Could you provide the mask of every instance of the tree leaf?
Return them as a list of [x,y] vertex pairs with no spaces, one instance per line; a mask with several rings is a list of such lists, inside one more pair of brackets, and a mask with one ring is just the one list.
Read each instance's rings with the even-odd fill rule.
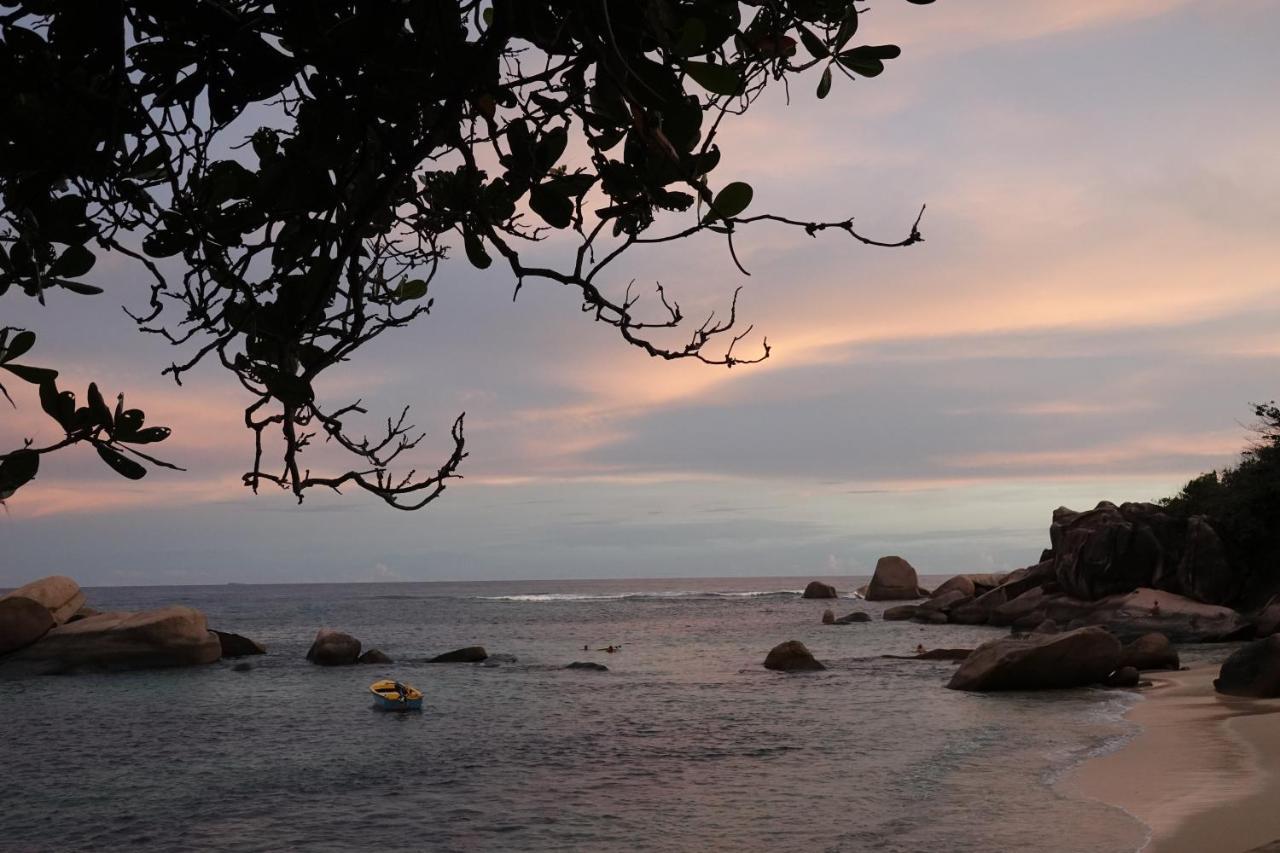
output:
[[464,247],[469,260],[477,269],[486,269],[491,265],[492,260],[486,251],[480,238],[472,230],[467,229],[463,231]]
[[125,437],[118,437],[118,440],[136,444],[142,444],[157,443],[166,440],[171,434],[172,430],[168,427],[156,426],[136,431]]
[[405,278],[398,286],[394,294],[397,301],[407,301],[420,299],[426,295],[428,291],[428,283],[422,279],[411,279]]
[[799,32],[801,41],[812,56],[816,59],[823,59],[829,56],[830,52],[825,44],[819,37],[806,27],[800,27]]
[[531,189],[529,199],[530,207],[545,221],[551,226],[559,229],[568,227],[571,223],[574,206],[568,196],[547,184],[538,184]]
[[731,218],[736,216],[748,207],[753,197],[753,189],[748,183],[737,181],[726,185],[715,197],[710,210],[703,218],[703,223],[707,224],[722,218]]
[[96,295],[104,292],[103,288],[93,285],[72,281],[62,280],[57,283],[63,288],[82,295]]
[[0,464],[0,493],[6,497],[28,482],[36,476],[39,466],[39,454],[32,450],[24,449],[9,453]]
[[884,61],[898,57],[901,53],[900,48],[894,45],[864,45],[840,53],[836,56],[843,66],[857,74],[866,77],[875,77],[884,71]]
[[816,93],[818,98],[823,99],[829,94],[832,83],[832,75],[831,68],[828,66],[823,72]]
[[147,474],[146,469],[139,463],[126,457],[113,449],[102,444],[95,444],[95,448],[99,456],[114,470],[121,475],[132,480],[139,480]]
[[732,96],[738,94],[744,84],[740,74],[734,69],[726,65],[697,61],[686,61],[683,66],[686,73],[706,90],[715,94]]
[[0,341],[0,362],[13,360],[26,352],[34,345],[36,338],[35,333],[25,330],[18,333],[5,348]]
[[114,429],[114,420],[111,412],[95,382],[88,385],[87,404],[94,423],[103,426],[109,432]]
[[5,369],[16,375],[27,382],[38,385],[44,382],[55,380],[59,374],[56,370],[9,363],[0,364],[0,369]]
[[89,272],[95,264],[96,259],[92,252],[83,245],[75,245],[70,247],[62,253],[50,268],[51,275],[72,278],[81,276]]

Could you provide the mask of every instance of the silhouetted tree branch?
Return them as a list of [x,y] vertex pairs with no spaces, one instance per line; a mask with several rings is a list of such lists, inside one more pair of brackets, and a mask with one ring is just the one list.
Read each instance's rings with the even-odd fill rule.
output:
[[[748,226],[771,224],[817,233],[835,228],[872,247],[907,246],[920,241],[919,217],[901,241],[881,241],[855,231],[852,218],[824,223],[768,213],[745,215],[754,193],[746,181],[716,181],[721,123],[749,109],[769,86],[820,68],[816,96],[827,97],[836,72],[850,79],[877,76],[900,51],[893,45],[855,44],[861,4],[846,0],[765,0],[744,4],[719,0],[457,0],[224,0],[214,3],[131,0],[54,4],[29,0],[0,15],[0,151],[0,294],[15,286],[40,301],[51,287],[87,294],[100,290],[84,281],[102,250],[136,261],[151,283],[146,309],[132,313],[140,328],[183,349],[183,356],[164,371],[180,383],[195,365],[216,358],[252,397],[243,417],[254,438],[254,464],[243,480],[253,491],[268,482],[301,497],[310,488],[358,487],[401,509],[417,509],[438,496],[466,458],[462,415],[452,425],[453,452],[429,473],[392,469],[423,440],[401,411],[375,438],[358,434],[349,421],[367,413],[359,401],[334,406],[316,399],[315,381],[372,340],[432,312],[431,284],[458,250],[474,268],[489,268],[497,254],[514,276],[516,295],[527,281],[543,280],[575,289],[585,313],[652,357],[734,367],[769,357],[767,339],[744,352],[752,327],[738,328],[738,288],[720,313],[692,321],[661,284],[648,299],[610,277],[618,259],[645,246],[706,237],[724,241],[730,259],[745,274],[734,243]],[[316,476],[300,459],[316,438],[354,458],[350,471]],[[531,262],[526,249],[556,232],[574,237],[562,266]],[[102,449],[109,424],[99,422],[83,439]],[[267,461],[272,440],[280,444],[279,467]]]

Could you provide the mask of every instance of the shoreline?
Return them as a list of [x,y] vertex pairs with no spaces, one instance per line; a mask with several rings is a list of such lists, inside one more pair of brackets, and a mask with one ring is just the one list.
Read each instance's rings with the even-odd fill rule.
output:
[[1214,664],[1177,672],[1153,674],[1153,685],[1125,717],[1141,727],[1138,733],[1117,751],[1090,759],[1069,772],[1057,786],[1067,794],[1112,805],[1144,824],[1149,834],[1140,853],[1245,853],[1280,839],[1280,775],[1271,769],[1280,765],[1280,699],[1262,700],[1220,696],[1211,686],[1219,667]]

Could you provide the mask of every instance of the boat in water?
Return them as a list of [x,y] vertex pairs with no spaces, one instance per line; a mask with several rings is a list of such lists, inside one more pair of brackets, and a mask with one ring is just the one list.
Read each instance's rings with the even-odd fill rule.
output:
[[398,711],[421,710],[422,706],[423,693],[414,687],[392,680],[381,680],[371,685],[369,689],[374,696],[374,706],[382,710]]

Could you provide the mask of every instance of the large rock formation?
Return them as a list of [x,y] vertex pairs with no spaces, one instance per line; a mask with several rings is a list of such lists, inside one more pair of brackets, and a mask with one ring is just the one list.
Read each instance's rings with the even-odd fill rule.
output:
[[1132,592],[1112,596],[1093,602],[1055,596],[1046,597],[1043,610],[1046,617],[1072,628],[1087,625],[1103,626],[1126,641],[1153,632],[1163,633],[1173,642],[1213,642],[1243,639],[1253,633],[1253,625],[1248,619],[1230,608],[1206,604],[1164,591],[1140,588]]
[[999,587],[969,602],[963,603],[953,607],[949,614],[950,621],[959,624],[965,624],[974,625],[987,623],[993,611],[1008,601],[1008,595],[1004,587]]
[[763,665],[769,669],[788,672],[825,670],[825,666],[816,660],[804,644],[795,640],[790,640],[775,646],[767,655]]
[[977,596],[977,588],[971,577],[967,575],[958,575],[951,578],[933,590],[931,597],[935,598],[957,590],[965,596],[972,597]]
[[1219,677],[1213,682],[1217,692],[1230,695],[1261,698],[1272,698],[1280,696],[1280,634],[1247,644],[1228,657],[1221,667]]
[[872,578],[867,588],[866,599],[870,601],[911,600],[922,598],[925,594],[919,586],[917,572],[908,561],[898,556],[888,556],[879,558]]
[[1035,587],[1012,599],[991,609],[987,623],[997,627],[1013,625],[1025,617],[1036,615],[1033,623],[1037,625],[1045,619],[1042,613],[1045,596],[1042,587]]
[[323,627],[318,632],[306,656],[307,660],[315,664],[325,666],[354,665],[361,654],[361,641],[348,634]]
[[980,646],[963,661],[947,686],[952,689],[974,691],[1020,690],[1079,687],[1103,682],[1117,667],[1121,652],[1120,641],[1101,628],[1084,628],[1060,634],[995,640]]
[[89,670],[109,670],[180,666],[213,663],[221,657],[221,647],[217,636],[208,630],[204,613],[188,607],[173,606],[150,611],[103,613],[55,627],[36,643],[0,659],[0,674],[13,675],[60,673]]
[[1056,579],[1066,593],[1077,599],[1094,600],[1144,587],[1159,589],[1217,604],[1230,602],[1240,590],[1226,557],[1225,548],[1211,524],[1201,515],[1186,520],[1167,514],[1161,506],[1148,503],[1126,503],[1119,506],[1104,501],[1091,511],[1077,512],[1061,507],[1054,512],[1050,532],[1053,548]]
[[6,596],[0,600],[0,656],[29,645],[41,638],[57,624],[49,610],[41,604],[31,599],[18,596]]
[[238,634],[213,630],[213,632],[219,639],[222,658],[229,658],[266,654],[266,649],[260,644],[253,640]]
[[390,664],[394,662],[389,656],[380,650],[376,649],[370,649],[362,653],[357,659],[357,663],[362,664]]
[[436,656],[427,662],[432,663],[475,663],[484,661],[489,655],[483,647],[473,646],[459,649]]
[[67,622],[85,603],[85,596],[78,584],[70,577],[55,575],[33,581],[4,596],[0,600],[18,597],[33,600],[48,609],[55,622],[60,625]]
[[832,599],[838,597],[838,592],[834,586],[816,580],[808,583],[803,593],[802,597],[806,599]]

